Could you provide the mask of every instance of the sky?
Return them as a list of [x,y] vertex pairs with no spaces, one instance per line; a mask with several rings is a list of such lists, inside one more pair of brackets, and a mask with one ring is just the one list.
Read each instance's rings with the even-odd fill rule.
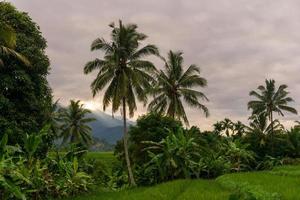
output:
[[[164,57],[169,50],[179,50],[184,52],[185,68],[192,64],[197,64],[201,69],[201,75],[207,79],[208,83],[207,88],[200,88],[209,98],[210,102],[202,102],[210,109],[210,116],[206,119],[201,111],[193,108],[185,107],[191,125],[196,125],[203,129],[211,129],[212,124],[227,117],[235,121],[239,120],[246,123],[251,111],[247,110],[247,103],[251,98],[248,91],[256,89],[258,85],[264,84],[264,79],[275,79],[277,84],[287,84],[290,95],[296,101],[290,104],[300,111],[300,0],[153,0],[50,0],[10,0],[20,10],[28,13],[39,26],[43,35],[48,42],[47,54],[51,62],[51,70],[48,79],[53,91],[54,99],[60,99],[60,103],[66,105],[70,99],[79,99],[86,103],[87,107],[94,110],[102,110],[101,93],[93,98],[90,89],[90,84],[96,74],[83,75],[83,68],[86,62],[103,55],[99,52],[90,52],[90,46],[93,40],[101,36],[108,40],[111,29],[107,26],[112,22],[116,22],[120,19],[125,23],[134,23],[138,25],[138,30],[148,35],[146,43],[157,45]],[[298,115],[286,114],[284,118],[279,118],[286,126],[290,126],[294,120],[300,120]],[[133,120],[147,110],[140,104]],[[157,68],[162,68],[163,63],[156,58],[150,57],[149,59],[154,62]]]

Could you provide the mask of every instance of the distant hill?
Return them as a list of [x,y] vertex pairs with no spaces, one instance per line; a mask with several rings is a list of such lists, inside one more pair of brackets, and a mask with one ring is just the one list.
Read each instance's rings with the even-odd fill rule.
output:
[[[90,123],[90,125],[92,129],[93,137],[103,140],[104,140],[108,143],[114,145],[117,141],[121,139],[123,135],[123,121],[118,117],[113,117],[101,111],[92,111],[94,112],[90,115],[98,120],[95,121]],[[129,121],[127,121],[128,126],[135,124],[135,122]]]

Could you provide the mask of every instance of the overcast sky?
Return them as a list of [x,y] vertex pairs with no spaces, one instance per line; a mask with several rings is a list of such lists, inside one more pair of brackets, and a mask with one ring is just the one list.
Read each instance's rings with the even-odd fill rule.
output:
[[[207,120],[200,111],[186,107],[187,114],[192,125],[198,125],[203,129],[210,129],[211,124],[226,117],[246,122],[250,113],[247,109],[247,103],[250,99],[249,91],[264,83],[265,78],[274,78],[278,84],[288,84],[291,95],[295,100],[294,105],[300,112],[300,0],[170,0],[50,0],[14,0],[13,3],[18,9],[29,13],[33,20],[38,23],[44,36],[48,42],[47,53],[51,61],[51,71],[48,79],[53,89],[55,99],[59,98],[61,103],[65,104],[71,99],[80,99],[88,103],[89,107],[96,107],[101,110],[101,94],[93,100],[89,86],[95,75],[87,76],[83,74],[83,67],[86,62],[96,57],[101,57],[100,53],[90,53],[90,44],[97,37],[109,38],[110,29],[107,24],[122,19],[124,23],[135,23],[139,26],[138,30],[148,35],[147,43],[154,43],[160,48],[161,54],[165,56],[169,49],[183,51],[186,66],[194,63],[201,67],[201,73],[208,81],[208,87],[203,90],[211,101],[207,105],[211,114]],[[283,121],[286,125],[300,118],[296,115],[287,114]],[[135,117],[145,112],[145,108],[140,105]],[[152,58],[159,69],[163,64],[156,59]]]

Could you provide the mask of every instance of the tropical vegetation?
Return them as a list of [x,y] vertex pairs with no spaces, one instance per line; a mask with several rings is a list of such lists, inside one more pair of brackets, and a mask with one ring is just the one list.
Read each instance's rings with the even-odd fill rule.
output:
[[[53,102],[52,92],[47,81],[50,63],[45,51],[47,42],[42,36],[38,26],[27,14],[19,11],[8,2],[0,2],[0,195],[0,199],[8,200],[15,199],[148,199],[214,199],[247,200],[270,199],[298,199],[300,168],[300,124],[296,121],[288,130],[281,122],[285,112],[297,115],[297,110],[293,107],[291,95],[288,91],[288,86],[283,84],[278,86],[274,79],[265,80],[265,84],[250,92],[248,107],[251,111],[247,122],[236,121],[226,116],[220,121],[214,123],[211,130],[202,130],[196,126],[190,126],[186,107],[191,107],[208,117],[209,111],[206,105],[208,98],[202,90],[208,83],[195,63],[184,68],[183,51],[169,51],[167,58],[163,58],[154,44],[145,45],[146,35],[138,31],[138,26],[134,24],[125,24],[120,20],[117,24],[111,23],[110,41],[98,37],[91,45],[91,51],[101,50],[103,57],[92,60],[84,66],[84,73],[89,74],[96,71],[96,77],[91,84],[91,94],[102,96],[103,110],[111,109],[113,114],[120,110],[123,122],[123,137],[114,147],[114,152],[99,153],[90,151],[97,140],[93,137],[90,123],[95,120],[90,112],[80,100],[71,100],[68,105]],[[135,123],[128,127],[128,117],[133,117],[140,102],[148,108],[148,112],[138,117]],[[147,56],[158,59],[157,63]]]
[[14,30],[9,26],[3,22],[0,22],[0,66],[4,67],[4,63],[3,59],[6,57],[12,56],[13,57],[27,65],[31,64],[29,62],[25,57],[14,50],[16,46],[16,35]]
[[[135,188],[130,190],[116,191],[104,191],[100,190],[88,195],[84,195],[72,199],[79,200],[83,200],[87,199],[96,200],[111,200],[118,199],[122,200],[141,199],[149,200],[154,199],[160,200],[171,199],[197,199],[202,200],[211,199],[215,200],[234,199],[250,200],[251,199],[268,199],[272,200],[285,199],[298,199],[298,190],[299,190],[297,173],[299,173],[299,166],[294,167],[288,166],[276,168],[270,171],[246,173],[227,174],[215,180],[205,180],[201,179],[195,180],[191,180],[187,179],[174,181],[160,184],[151,187]],[[293,171],[288,175],[284,173],[289,171]],[[269,184],[271,183],[277,183],[275,184]]]
[[[0,4],[0,28],[1,26],[0,41],[1,53],[0,58],[5,67],[0,67],[0,130],[1,136],[6,133],[9,134],[8,141],[10,145],[22,144],[24,135],[38,132],[47,124],[52,107],[52,92],[47,80],[50,68],[50,63],[45,51],[47,44],[41,33],[38,25],[32,20],[28,14],[19,11],[9,3],[1,1]],[[38,150],[43,154],[47,152],[51,145],[54,135],[49,134],[42,138],[45,145]],[[13,54],[10,56],[2,56],[6,52]],[[30,65],[26,65],[25,59],[29,61]],[[6,50],[2,51],[4,47]]]
[[91,127],[87,124],[89,123],[96,120],[93,118],[85,116],[90,113],[91,113],[91,111],[83,107],[83,104],[80,104],[80,100],[75,101],[71,99],[69,107],[67,108],[62,108],[59,112],[59,120],[63,124],[59,127],[60,129],[60,133],[59,137],[63,138],[62,145],[63,145],[67,142],[75,143],[80,144],[83,146],[87,147],[92,144]]

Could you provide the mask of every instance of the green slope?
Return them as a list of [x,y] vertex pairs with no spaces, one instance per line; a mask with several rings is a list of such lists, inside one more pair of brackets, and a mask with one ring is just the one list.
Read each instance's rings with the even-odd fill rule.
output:
[[[161,184],[151,187],[143,187],[126,190],[118,192],[109,192],[100,190],[92,194],[85,195],[70,199],[79,200],[159,200],[171,200],[175,199],[182,200],[227,200],[234,188],[239,187],[246,188],[248,189],[261,199],[275,199],[273,198],[268,198],[274,195],[284,200],[300,200],[300,166],[285,166],[277,168],[271,171],[252,172],[229,174],[222,176],[215,180],[178,180]],[[112,155],[108,153],[93,153],[88,156],[105,161],[108,164],[114,160]]]
[[94,194],[73,198],[71,199],[78,200],[138,200],[159,200],[176,199],[180,200],[197,199],[201,199],[220,200],[227,199],[229,195],[229,191],[223,189],[218,183],[214,181],[198,180],[178,180],[176,181],[170,182],[150,187],[137,188],[129,190],[125,190],[120,192],[104,192],[100,191]]
[[300,200],[300,166],[285,166],[279,167],[271,171],[258,172],[240,173],[224,175],[216,180],[221,184],[232,182],[236,185],[241,185],[245,184],[251,187],[257,189],[255,190],[271,193],[277,193],[281,199],[294,200]]
[[87,157],[89,159],[93,159],[99,161],[100,161],[108,167],[111,167],[116,160],[116,159],[113,154],[113,152],[88,152]]

